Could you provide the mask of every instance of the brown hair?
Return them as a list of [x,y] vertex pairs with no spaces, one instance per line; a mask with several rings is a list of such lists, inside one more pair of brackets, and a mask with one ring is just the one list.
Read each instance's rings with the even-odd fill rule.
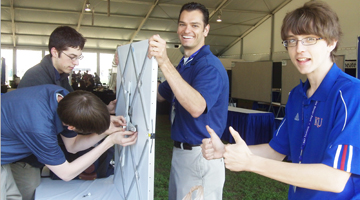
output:
[[209,12],[207,8],[203,5],[199,3],[194,2],[190,2],[185,4],[184,4],[181,9],[179,14],[178,21],[179,22],[181,14],[184,10],[189,12],[191,11],[198,10],[202,12],[203,16],[204,27],[206,27],[209,23]]
[[108,110],[106,106],[100,98],[90,92],[79,90],[67,94],[58,104],[57,112],[62,122],[68,125],[74,126],[80,133],[85,134],[94,133],[101,134],[109,128],[110,122],[110,115]]
[[[58,26],[51,34],[49,39],[48,48],[50,53],[53,46],[56,50],[60,52],[66,50],[70,47],[75,48],[79,48],[82,50],[84,47],[86,40],[82,35],[73,28],[68,26]],[[49,56],[52,56],[51,52]],[[60,58],[60,53],[59,56]]]
[[297,9],[291,12],[286,14],[285,18],[283,19],[283,23],[281,29],[281,36],[282,40],[286,40],[289,36],[289,31],[296,35],[307,35],[311,34],[316,35],[324,39],[328,44],[332,44],[334,40],[339,41],[331,54],[331,58],[334,60],[333,52],[336,52],[339,42],[340,38],[342,34],[337,14],[324,2],[320,1],[311,1],[304,4],[304,6]]

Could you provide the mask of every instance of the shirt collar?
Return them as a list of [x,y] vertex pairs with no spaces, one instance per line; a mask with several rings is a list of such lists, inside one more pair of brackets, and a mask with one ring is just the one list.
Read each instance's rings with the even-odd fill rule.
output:
[[56,81],[59,81],[60,79],[60,74],[54,66],[55,75]]
[[[331,89],[335,83],[341,71],[335,63],[334,63],[330,70],[327,74],[323,80],[320,85],[310,99],[316,101],[326,101],[331,90]],[[306,98],[306,94],[307,90],[310,86],[309,82],[307,79],[306,81],[303,85],[303,94]]]
[[179,70],[184,67],[188,65],[186,64],[189,64],[194,58],[201,50],[202,49],[204,49],[202,48],[206,46],[204,44],[200,49],[195,52],[189,57],[187,58],[189,59],[185,59],[185,56],[183,56],[177,68]]

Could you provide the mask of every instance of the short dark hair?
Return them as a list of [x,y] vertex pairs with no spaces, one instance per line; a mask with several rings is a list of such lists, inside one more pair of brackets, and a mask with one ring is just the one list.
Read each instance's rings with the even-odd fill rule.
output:
[[86,39],[78,32],[73,28],[68,26],[58,26],[51,34],[49,40],[48,48],[50,53],[53,46],[58,52],[66,50],[70,47],[75,48],[79,47],[82,50],[86,41]]
[[209,12],[207,8],[203,5],[199,3],[193,2],[189,2],[191,3],[184,4],[181,9],[180,12],[178,19],[178,23],[179,22],[181,14],[184,10],[189,11],[191,11],[198,10],[202,12],[203,16],[204,28],[209,22]]
[[62,122],[68,125],[74,126],[80,133],[85,134],[94,133],[101,134],[109,128],[110,124],[110,115],[106,105],[102,101],[102,100],[92,93],[87,91],[77,90],[66,95],[58,104],[57,112]]
[[297,9],[291,12],[286,14],[285,18],[283,19],[283,23],[281,29],[281,36],[282,40],[286,40],[289,35],[289,31],[296,35],[300,35],[311,34],[319,36],[325,40],[330,45],[334,39],[338,41],[337,45],[331,53],[331,57],[334,62],[334,57],[333,52],[336,52],[339,42],[342,33],[337,14],[324,2],[320,1],[311,1],[304,4],[304,6]]

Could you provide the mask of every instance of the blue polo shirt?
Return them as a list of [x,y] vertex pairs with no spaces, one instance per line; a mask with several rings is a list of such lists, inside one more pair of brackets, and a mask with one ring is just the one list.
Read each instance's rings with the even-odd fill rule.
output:
[[172,91],[167,81],[163,82],[159,87],[159,91],[160,95],[170,102],[175,102],[175,118],[171,130],[171,137],[174,141],[183,142],[195,145],[202,143],[202,139],[210,137],[205,126],[210,125],[219,136],[221,138],[223,132],[224,132],[227,120],[229,89],[229,82],[227,72],[218,58],[212,54],[208,45],[204,45],[196,55],[191,62],[183,66],[179,72],[184,80],[202,95],[206,102],[206,109],[203,114],[197,118],[193,118],[181,105],[174,96]]
[[[2,95],[1,104],[1,165],[15,162],[32,154],[34,154],[41,163],[52,165],[58,165],[64,163],[66,159],[61,149],[58,144],[57,135],[67,128],[63,125],[57,113],[57,108],[58,104],[56,94],[59,93],[65,96],[69,93],[65,88],[55,85],[39,85],[15,90]],[[73,131],[65,132],[61,133],[66,137],[73,137]]]
[[318,101],[313,117],[303,153],[302,163],[321,163],[337,169],[346,171],[352,173],[344,191],[340,193],[325,192],[296,187],[296,193],[291,185],[289,189],[289,199],[360,199],[360,112],[360,81],[344,73],[334,64],[322,82],[319,87],[311,97],[307,99],[306,92],[310,85],[308,81],[301,83],[291,91],[286,107],[285,117],[279,127],[275,132],[273,138],[270,142],[270,146],[279,153],[289,156],[293,163],[299,163],[299,156],[304,134],[304,130],[307,126],[316,101]]

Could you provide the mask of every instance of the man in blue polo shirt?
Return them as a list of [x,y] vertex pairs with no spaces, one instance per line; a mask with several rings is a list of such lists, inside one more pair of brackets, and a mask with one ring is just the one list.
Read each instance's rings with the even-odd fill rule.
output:
[[149,48],[148,53],[149,57],[155,57],[167,81],[159,85],[158,92],[158,100],[162,101],[166,100],[172,103],[171,122],[172,122],[171,133],[171,137],[174,141],[173,153],[170,178],[169,183],[169,199],[176,200],[182,199],[190,190],[193,186],[200,185],[204,186],[204,199],[210,200],[212,199],[217,200],[222,199],[222,192],[225,176],[225,170],[222,158],[210,161],[205,160],[201,155],[201,150],[200,145],[203,138],[209,137],[205,127],[208,124],[213,124],[220,138],[226,126],[229,90],[228,77],[226,71],[220,61],[211,52],[209,46],[205,45],[205,38],[208,34],[210,27],[208,23],[209,17],[209,12],[203,5],[196,3],[189,3],[182,6],[179,17],[177,33],[184,49],[184,56],[181,60],[177,68],[174,68],[166,54],[166,42],[158,35],[152,36],[149,40]]
[[[93,94],[85,91],[77,91],[70,93],[62,87],[54,85],[42,85],[19,89],[2,95],[1,116],[1,200],[10,199],[22,199],[22,195],[18,189],[14,179],[10,165],[32,154],[35,155],[39,162],[44,164],[61,179],[68,181],[74,178],[88,167],[104,152],[115,144],[119,144],[125,146],[136,143],[137,133],[122,130],[114,132],[119,129],[114,126],[106,106],[100,99]],[[66,159],[63,152],[58,144],[57,134],[60,134],[66,147],[69,152],[74,152],[89,148],[104,138],[104,141],[87,153],[70,163]],[[79,133],[79,135],[73,136],[70,130]],[[125,125],[117,123],[116,125]]]
[[[236,131],[229,128],[237,143],[225,147],[210,128],[211,144],[207,138],[203,142],[203,155],[208,159],[224,157],[227,168],[233,171],[249,171],[289,184],[288,199],[360,199],[360,131],[359,127],[360,121],[360,81],[342,72],[334,62],[334,56],[341,33],[340,27],[337,15],[326,3],[319,1],[310,1],[303,6],[287,14],[284,18],[281,33],[283,44],[287,50],[292,61],[300,73],[307,75],[307,81],[300,84],[291,91],[286,107],[285,117],[269,144],[247,146]],[[281,162],[286,156],[293,162]]]

